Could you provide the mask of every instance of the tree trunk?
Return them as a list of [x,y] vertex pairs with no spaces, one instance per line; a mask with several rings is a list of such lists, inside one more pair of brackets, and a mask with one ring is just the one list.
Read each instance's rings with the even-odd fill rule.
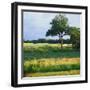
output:
[[61,49],[63,49],[63,38],[61,36]]
[[59,40],[61,43],[60,42],[61,45],[60,47],[62,50],[63,46],[63,36],[62,38],[59,34]]

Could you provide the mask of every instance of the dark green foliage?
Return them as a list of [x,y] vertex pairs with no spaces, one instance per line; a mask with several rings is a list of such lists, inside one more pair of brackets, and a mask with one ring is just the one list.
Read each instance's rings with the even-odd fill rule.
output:
[[73,47],[73,48],[80,49],[80,29],[75,27],[70,27],[69,32],[69,33],[71,37],[71,39],[70,39],[72,43]]

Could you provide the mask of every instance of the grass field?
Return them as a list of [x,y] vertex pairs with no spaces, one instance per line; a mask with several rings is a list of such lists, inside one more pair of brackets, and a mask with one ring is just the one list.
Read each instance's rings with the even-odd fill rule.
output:
[[76,75],[80,74],[80,52],[79,50],[75,50],[71,48],[73,46],[70,44],[64,44],[63,47],[65,48],[61,49],[60,48],[60,44],[56,44],[40,43],[36,44],[30,43],[24,43],[23,47],[24,53],[23,52],[24,56],[24,76],[26,77],[30,77],[45,76],[49,76],[64,75]]

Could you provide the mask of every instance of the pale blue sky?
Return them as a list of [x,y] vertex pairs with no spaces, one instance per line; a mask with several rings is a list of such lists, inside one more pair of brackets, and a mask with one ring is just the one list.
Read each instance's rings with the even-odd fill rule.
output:
[[[24,12],[23,15],[23,36],[24,40],[36,40],[41,38],[52,39],[58,39],[58,37],[57,36],[51,37],[52,36],[46,37],[45,35],[48,30],[50,27],[51,26],[50,23],[55,16],[59,14],[60,13],[51,13],[37,12]],[[66,17],[68,18],[68,22],[70,26],[73,26],[80,27],[80,14],[66,14],[65,12]],[[69,38],[68,36],[65,36],[64,39]]]

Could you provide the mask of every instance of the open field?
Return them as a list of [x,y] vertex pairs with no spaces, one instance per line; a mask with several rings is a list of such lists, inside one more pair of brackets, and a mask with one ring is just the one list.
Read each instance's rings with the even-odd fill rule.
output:
[[61,49],[60,48],[60,44],[55,44],[41,43],[37,44],[29,43],[24,43],[23,47],[24,49],[24,75],[25,77],[29,76],[30,77],[45,76],[51,76],[55,75],[53,76],[60,75],[75,75],[80,74],[80,54],[79,50],[75,50],[70,47],[73,45],[69,44],[64,44],[63,47],[65,48]]

